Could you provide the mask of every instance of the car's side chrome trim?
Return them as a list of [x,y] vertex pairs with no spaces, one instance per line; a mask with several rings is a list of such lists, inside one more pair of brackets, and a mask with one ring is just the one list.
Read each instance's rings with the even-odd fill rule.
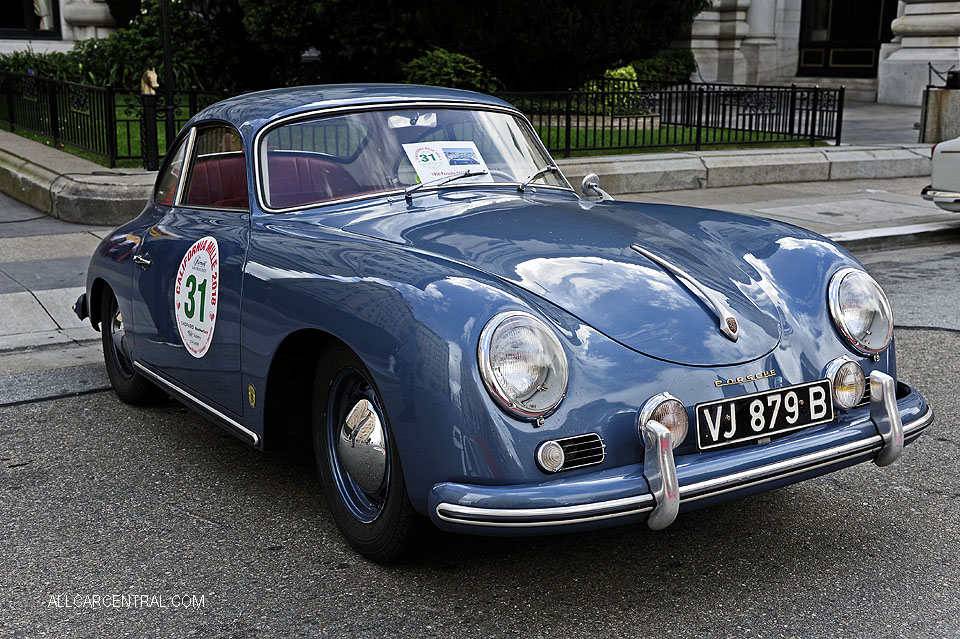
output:
[[676,277],[679,282],[700,298],[707,302],[719,319],[719,331],[735,343],[738,339],[740,330],[735,317],[727,306],[714,294],[702,284],[681,268],[659,256],[637,245],[632,244],[630,248],[662,267]]
[[[436,508],[437,517],[444,522],[473,526],[500,527],[530,527],[570,525],[648,512],[654,510],[655,502],[653,495],[648,493],[638,496],[571,506],[522,509],[472,507],[441,502]],[[837,464],[853,458],[870,456],[881,450],[884,439],[878,434],[864,439],[752,469],[680,487],[680,503],[685,504],[774,481]],[[903,425],[904,438],[908,442],[917,437],[934,419],[933,411],[929,406],[921,416]]]
[[229,430],[246,441],[256,446],[260,444],[260,438],[256,433],[250,430],[189,392],[169,381],[138,361],[134,361],[134,366],[138,371],[148,376],[152,381],[161,385],[167,390],[171,391],[180,398],[197,407],[214,418]]
[[960,193],[951,191],[946,191],[935,189],[930,185],[926,185],[921,191],[921,195],[923,199],[937,203],[960,203]]

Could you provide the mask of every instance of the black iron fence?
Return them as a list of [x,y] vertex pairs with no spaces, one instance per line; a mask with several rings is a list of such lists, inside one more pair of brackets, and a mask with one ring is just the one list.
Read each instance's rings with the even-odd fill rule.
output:
[[829,139],[839,144],[841,139],[844,96],[844,88],[746,86],[719,84],[695,84],[669,86],[620,80],[604,80],[588,85],[583,91],[504,93],[500,96],[517,106],[530,120],[551,152],[568,157],[575,152],[651,148],[701,149],[705,146],[756,145],[798,142],[812,144]]
[[[139,161],[147,169],[156,169],[166,150],[168,130],[176,132],[198,111],[232,94],[202,91],[195,88],[174,92],[173,109],[168,109],[163,95],[141,95],[139,91],[87,85],[0,71],[0,124],[5,124],[12,131],[25,131],[52,140],[56,146],[70,146],[102,160],[112,167],[123,161]],[[168,117],[172,117],[173,125],[170,129],[165,124]]]
[[[813,87],[775,87],[710,84],[667,85],[626,80],[599,80],[578,91],[505,93],[500,96],[514,104],[530,119],[551,152],[567,157],[576,152],[655,148],[699,149],[717,145],[758,145],[791,142],[815,143],[822,140],[841,142],[844,90]],[[0,71],[0,122],[13,131],[25,131],[50,139],[58,146],[72,146],[114,167],[119,163],[138,163],[155,170],[167,149],[167,138],[179,130],[194,113],[232,94],[196,90],[176,91],[170,109],[162,95],[141,95],[138,91],[86,85]]]

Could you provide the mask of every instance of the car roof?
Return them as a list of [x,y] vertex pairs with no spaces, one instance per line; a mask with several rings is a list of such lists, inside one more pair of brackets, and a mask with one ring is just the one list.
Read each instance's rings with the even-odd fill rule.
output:
[[248,93],[232,97],[205,108],[192,119],[192,125],[207,120],[221,120],[229,122],[240,128],[247,124],[255,130],[267,122],[289,115],[335,107],[398,103],[423,100],[465,102],[473,104],[513,108],[510,104],[492,96],[470,91],[419,85],[399,84],[342,84],[338,85],[320,85],[275,89]]

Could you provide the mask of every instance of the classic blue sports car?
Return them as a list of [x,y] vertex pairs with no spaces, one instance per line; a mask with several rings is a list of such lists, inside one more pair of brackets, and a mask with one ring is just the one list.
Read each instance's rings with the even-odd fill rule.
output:
[[654,530],[669,526],[680,512],[806,479],[861,462],[890,465],[934,418],[921,394],[897,379],[891,310],[883,291],[852,255],[824,237],[787,224],[711,210],[613,201],[589,175],[579,196],[558,170],[525,117],[502,100],[469,92],[402,85],[305,87],[248,94],[215,104],[193,118],[174,141],[145,211],[104,240],[89,266],[87,290],[75,310],[101,330],[107,370],[118,397],[136,405],[167,392],[257,448],[294,430],[311,433],[322,485],[331,512],[347,540],[365,556],[387,561],[405,549],[426,517],[441,529],[482,534],[531,534],[646,522]]

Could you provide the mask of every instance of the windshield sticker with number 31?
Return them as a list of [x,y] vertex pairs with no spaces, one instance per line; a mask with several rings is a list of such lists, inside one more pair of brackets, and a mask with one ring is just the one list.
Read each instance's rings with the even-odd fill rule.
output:
[[178,270],[175,289],[176,319],[181,339],[188,352],[195,358],[200,358],[205,355],[212,341],[217,313],[219,262],[219,251],[217,239],[207,236],[195,242],[185,254]]
[[[415,169],[420,182],[428,182],[440,178],[462,174],[466,171],[477,172],[486,172],[488,169],[476,145],[470,141],[434,141],[418,143],[403,144],[404,151]],[[464,181],[481,182],[493,182],[489,174],[468,178]]]

